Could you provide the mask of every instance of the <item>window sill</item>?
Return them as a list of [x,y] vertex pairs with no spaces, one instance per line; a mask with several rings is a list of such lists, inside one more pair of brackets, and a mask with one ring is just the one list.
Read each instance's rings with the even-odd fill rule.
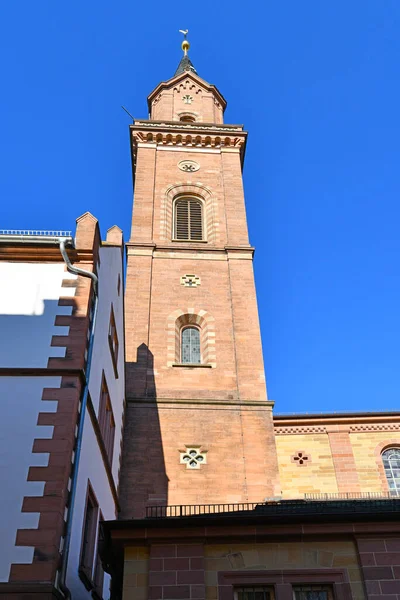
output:
[[189,363],[175,363],[171,366],[175,367],[194,368],[212,368],[212,365],[210,364],[201,364],[193,363],[195,364]]
[[192,240],[186,239],[188,240],[182,239],[178,239],[174,238],[170,241],[186,244],[188,243],[193,244],[203,244],[207,243],[207,240]]
[[108,341],[111,355],[112,363],[114,371],[115,378],[118,379],[117,360],[116,356],[115,356],[113,348],[112,338],[109,334],[108,337]]

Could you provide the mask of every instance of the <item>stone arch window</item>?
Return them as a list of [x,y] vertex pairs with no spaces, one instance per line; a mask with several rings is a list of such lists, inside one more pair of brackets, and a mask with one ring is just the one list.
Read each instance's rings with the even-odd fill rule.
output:
[[192,114],[184,114],[180,116],[180,122],[191,123],[195,122],[196,120],[194,115]]
[[[170,314],[167,321],[168,338],[167,359],[167,364],[169,367],[185,365],[216,368],[215,329],[215,323],[214,318],[206,311],[196,306],[185,310],[179,309]],[[186,358],[183,354],[182,342],[184,344],[190,336],[191,338],[190,343],[192,348],[198,337],[198,342],[199,348],[197,362],[192,362],[196,355]],[[185,333],[185,330],[196,329],[197,333]]]
[[382,458],[385,474],[389,488],[389,492],[391,496],[400,496],[400,447],[395,448],[390,448],[386,450],[382,453]]
[[174,240],[191,241],[204,241],[203,204],[200,199],[192,197],[181,197],[176,199],[174,205]]
[[[174,217],[175,203],[178,199],[191,197],[197,199],[202,203],[203,231],[203,242],[207,241],[208,244],[214,245],[220,242],[220,224],[218,216],[218,201],[216,195],[207,187],[199,181],[187,181],[174,184],[162,190],[161,194],[160,227],[159,233],[161,241],[169,241],[174,238]],[[190,179],[194,175],[188,171],[187,175]]]
[[189,326],[181,328],[181,364],[201,364],[200,332],[199,328],[194,326]]

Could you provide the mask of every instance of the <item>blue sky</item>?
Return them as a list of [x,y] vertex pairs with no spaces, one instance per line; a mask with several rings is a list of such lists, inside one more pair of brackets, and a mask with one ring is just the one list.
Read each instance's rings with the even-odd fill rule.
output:
[[71,1],[67,2],[16,0],[0,6],[0,45],[2,72],[0,161],[1,228],[74,229],[74,219],[88,209],[99,218],[103,234],[116,222],[129,238],[132,191],[128,130],[129,118],[120,107],[123,103],[136,118],[146,118],[146,96],[160,81],[172,76],[181,57],[179,28],[190,29],[191,56],[200,76],[217,85],[228,101],[224,122],[243,123],[249,132],[244,177],[251,242],[256,246],[255,269],[269,396],[276,401],[276,412],[295,412],[399,409],[400,381],[400,242],[399,237],[400,163],[400,3],[396,0],[309,0],[190,2]]

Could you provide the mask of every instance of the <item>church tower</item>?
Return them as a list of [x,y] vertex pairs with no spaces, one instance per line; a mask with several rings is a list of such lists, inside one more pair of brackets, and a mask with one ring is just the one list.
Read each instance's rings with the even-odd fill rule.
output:
[[218,89],[200,78],[187,54],[190,45],[185,38],[182,47],[184,54],[174,77],[158,85],[148,98],[149,120],[135,120],[130,130],[134,183],[134,202],[131,237],[127,245],[126,320],[126,419],[121,484],[121,518],[142,517],[147,506],[255,502],[280,494],[272,415],[272,403],[267,398],[252,261],[254,252],[248,238],[242,177],[242,170],[247,135],[242,126],[223,124],[226,101]]

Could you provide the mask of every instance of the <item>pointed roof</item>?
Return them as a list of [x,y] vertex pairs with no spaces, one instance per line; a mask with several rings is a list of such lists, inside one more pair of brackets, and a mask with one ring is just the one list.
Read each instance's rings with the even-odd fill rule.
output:
[[181,74],[185,72],[191,72],[197,74],[197,72],[194,66],[189,58],[187,54],[185,54],[182,58],[174,75],[174,77]]

